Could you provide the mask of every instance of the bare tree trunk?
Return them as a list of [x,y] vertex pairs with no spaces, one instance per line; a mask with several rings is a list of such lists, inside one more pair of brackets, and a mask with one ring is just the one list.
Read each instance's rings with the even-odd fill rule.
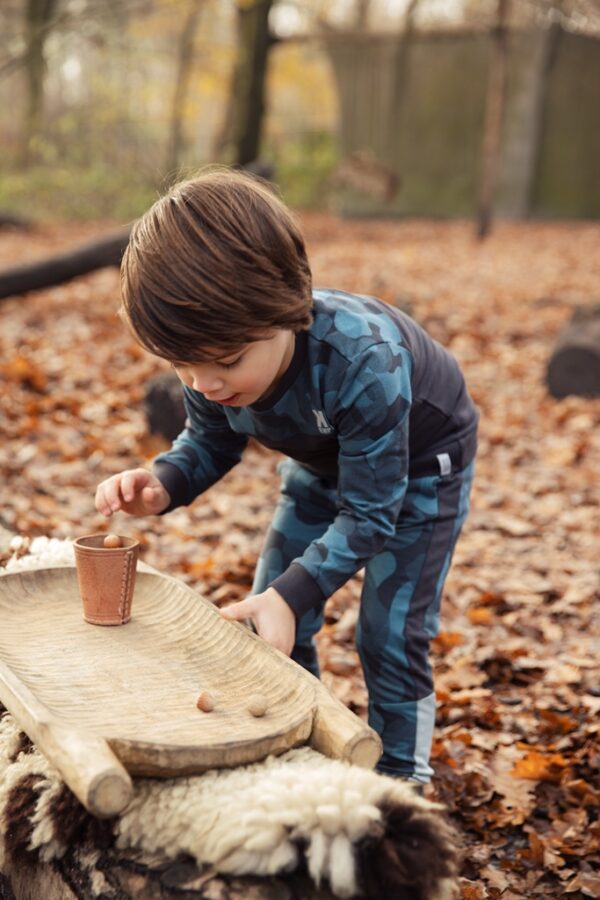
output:
[[527,138],[530,149],[529,164],[526,171],[526,188],[523,198],[523,215],[529,215],[533,209],[535,180],[539,169],[543,144],[549,83],[550,78],[556,59],[559,42],[562,32],[560,24],[555,21],[548,27],[543,36],[544,43],[538,70],[534,74],[535,83],[534,88],[535,99],[529,123],[529,130]]
[[27,48],[26,57],[27,103],[23,127],[21,160],[25,166],[30,163],[34,154],[34,140],[40,134],[43,105],[44,78],[46,67],[44,52],[45,43],[56,5],[58,0],[27,0],[25,11],[25,32]]
[[400,119],[407,79],[407,65],[409,49],[414,31],[415,16],[421,0],[409,0],[403,19],[403,27],[399,37],[395,52],[393,83],[391,99],[390,121],[394,122],[394,127],[392,131],[391,157],[385,161],[400,177],[402,166],[402,161],[400,157],[400,149],[402,139]]
[[185,142],[183,128],[184,111],[193,61],[194,52],[194,40],[204,0],[189,0],[188,12],[180,35],[176,79],[171,114],[170,130],[166,160],[166,170],[169,176],[175,175],[179,166]]
[[508,48],[507,18],[510,0],[497,0],[496,24],[493,31],[482,145],[477,220],[477,234],[480,239],[485,238],[490,231],[493,210],[494,196],[499,165],[500,148],[506,99]]
[[269,50],[274,42],[269,30],[268,19],[273,0],[251,0],[251,2],[237,2],[238,37],[238,57],[233,77],[229,104],[225,122],[216,146],[217,155],[238,166],[244,166],[258,159],[264,112],[265,85]]
[[355,15],[355,27],[358,32],[365,33],[368,29],[371,0],[356,0]]

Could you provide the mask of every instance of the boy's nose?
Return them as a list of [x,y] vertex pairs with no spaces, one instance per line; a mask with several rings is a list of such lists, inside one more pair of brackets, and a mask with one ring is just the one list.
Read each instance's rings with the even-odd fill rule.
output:
[[204,394],[209,394],[216,393],[223,389],[224,383],[222,379],[218,377],[206,374],[202,374],[194,373],[193,378],[193,389]]

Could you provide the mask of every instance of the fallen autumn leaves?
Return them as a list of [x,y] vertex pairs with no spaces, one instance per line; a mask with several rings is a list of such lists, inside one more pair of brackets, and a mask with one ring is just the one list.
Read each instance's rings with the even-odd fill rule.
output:
[[[472,513],[458,547],[445,590],[442,630],[432,647],[440,709],[434,747],[435,791],[465,835],[463,896],[468,899],[530,897],[600,897],[598,810],[600,806],[598,721],[600,690],[592,608],[598,597],[600,398],[552,400],[544,387],[545,365],[556,337],[575,305],[596,302],[600,272],[599,227],[591,224],[500,224],[486,244],[475,243],[469,223],[385,222],[340,222],[325,215],[304,216],[317,283],[370,293],[404,306],[460,359],[482,414],[480,452]],[[0,419],[5,437],[0,450],[2,517],[21,535],[74,536],[110,525],[93,510],[93,488],[105,476],[148,459],[161,447],[146,432],[141,406],[144,382],[160,367],[134,345],[118,318],[118,277],[107,269],[68,285],[5,302],[1,308]],[[141,537],[146,561],[187,581],[219,604],[242,597],[250,587],[254,565],[277,493],[276,456],[253,445],[241,465],[191,507],[149,522],[115,517],[109,529]],[[360,715],[366,714],[366,696],[353,640],[361,581],[357,577],[330,599],[319,647],[325,682]],[[26,238],[8,233],[0,236],[0,266],[33,258],[109,229],[99,226],[48,228]]]

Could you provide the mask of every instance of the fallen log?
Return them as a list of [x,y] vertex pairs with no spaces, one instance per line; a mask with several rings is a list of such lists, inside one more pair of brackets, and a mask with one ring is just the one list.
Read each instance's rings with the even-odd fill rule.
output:
[[600,396],[600,303],[591,307],[576,308],[569,324],[559,335],[547,365],[546,380],[550,394],[557,399],[561,399],[569,395]]
[[4,211],[0,211],[0,229],[10,229],[27,231],[33,229],[33,222],[29,219],[20,215]]
[[68,252],[56,255],[5,270],[0,272],[0,300],[32,291],[54,286],[103,267],[118,267],[128,242],[131,226],[126,226],[101,238],[82,245]]

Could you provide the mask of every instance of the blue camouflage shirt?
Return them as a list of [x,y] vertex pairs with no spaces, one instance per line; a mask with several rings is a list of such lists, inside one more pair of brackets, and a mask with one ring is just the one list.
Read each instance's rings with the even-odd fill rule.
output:
[[312,543],[273,584],[297,615],[331,595],[380,550],[394,532],[409,478],[431,474],[446,475],[464,468],[475,456],[478,415],[455,359],[408,316],[380,301],[335,290],[315,290],[312,326],[297,335],[291,364],[269,396],[247,407],[227,407],[207,400],[201,393],[184,386],[184,398],[189,420],[170,450],[156,457],[153,469],[171,496],[169,510],[191,502],[239,462],[249,437],[285,454],[337,487],[337,515],[323,536]]

